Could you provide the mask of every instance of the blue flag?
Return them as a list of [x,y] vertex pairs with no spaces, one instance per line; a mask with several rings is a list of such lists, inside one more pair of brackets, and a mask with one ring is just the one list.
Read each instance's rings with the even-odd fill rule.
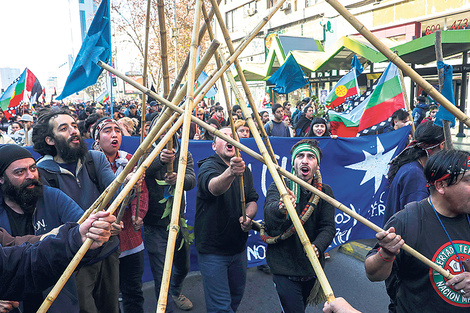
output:
[[359,76],[363,71],[363,67],[361,63],[359,61],[356,54],[354,56],[351,62],[351,71],[354,68],[356,72],[356,76]]
[[[453,69],[451,65],[448,65],[441,61],[437,61],[437,68],[439,69],[444,68],[444,82],[441,94],[446,98],[453,104],[455,105],[455,100],[454,96],[452,80],[453,74]],[[443,127],[442,120],[446,120],[451,122],[451,127],[455,127],[455,116],[453,115],[446,109],[440,104],[437,114],[436,112],[436,118],[433,124]]]
[[109,61],[111,53],[111,42],[110,15],[109,0],[102,0],[88,31],[73,65],[72,69],[67,79],[61,95],[56,100],[61,100],[74,93],[78,92],[91,85],[95,84],[103,69],[96,64],[100,60],[106,63]]
[[276,93],[281,94],[287,94],[304,86],[308,84],[303,71],[300,66],[296,61],[293,55],[290,55],[284,63],[268,80],[269,83],[276,85],[273,89]]

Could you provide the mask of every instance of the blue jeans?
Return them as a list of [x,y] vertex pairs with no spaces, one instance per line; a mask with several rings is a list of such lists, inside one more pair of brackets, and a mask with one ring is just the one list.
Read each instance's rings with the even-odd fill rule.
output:
[[122,295],[124,313],[143,313],[144,298],[142,288],[142,277],[144,270],[144,250],[118,259],[120,262],[119,266],[120,288]]
[[290,280],[288,276],[278,275],[273,275],[273,279],[281,304],[284,313],[300,313],[305,311],[307,304],[307,300],[313,287],[315,283],[316,279],[312,279],[304,282],[300,281],[294,281]]
[[198,254],[198,262],[203,281],[206,306],[207,312],[236,312],[239,305],[242,299],[246,282],[247,260],[246,250],[238,254],[231,256],[227,256],[208,254]]
[[[155,291],[157,302],[159,297],[165,259],[168,237],[168,232],[165,227],[149,225],[144,225],[144,242],[149,255],[149,260],[155,284]],[[182,284],[189,271],[190,265],[190,247],[185,243],[182,248],[178,251],[182,238],[181,232],[179,233],[175,247],[175,253],[173,262],[172,275],[169,290],[170,295],[178,296],[181,294]],[[168,296],[166,312],[174,312],[174,302],[171,296]]]

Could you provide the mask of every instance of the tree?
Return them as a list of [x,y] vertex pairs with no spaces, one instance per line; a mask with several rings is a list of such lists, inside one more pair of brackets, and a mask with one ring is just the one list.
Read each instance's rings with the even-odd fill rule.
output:
[[[169,0],[165,0],[165,21],[166,25],[168,42],[168,52],[170,83],[172,83],[178,73],[179,69],[175,68],[175,53],[178,66],[182,64],[188,53],[191,40],[193,24],[195,0],[177,1]],[[147,0],[113,0],[111,7],[111,15],[112,25],[114,32],[113,37],[126,36],[137,48],[140,53],[138,56],[128,56],[131,57],[140,58],[142,65],[143,63],[145,41],[145,25],[147,4]],[[154,84],[160,88],[162,81],[160,39],[157,11],[157,0],[152,0],[149,32],[148,73],[148,85]],[[201,41],[201,51],[205,51],[208,45],[208,36]],[[174,28],[174,3],[176,2],[176,31]],[[175,42],[173,36],[177,36],[177,49],[175,49]],[[206,8],[210,8],[210,2],[205,0]]]

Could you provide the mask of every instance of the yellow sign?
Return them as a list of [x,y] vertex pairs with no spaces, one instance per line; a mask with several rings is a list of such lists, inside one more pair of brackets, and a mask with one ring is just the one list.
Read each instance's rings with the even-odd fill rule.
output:
[[346,96],[347,92],[347,88],[343,85],[341,85],[335,88],[335,93],[337,97],[342,97]]

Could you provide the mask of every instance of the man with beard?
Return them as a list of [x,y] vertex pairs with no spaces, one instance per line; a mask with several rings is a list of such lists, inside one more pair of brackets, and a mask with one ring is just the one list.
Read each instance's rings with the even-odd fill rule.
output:
[[[265,224],[269,236],[265,237],[269,243],[266,255],[267,262],[273,274],[273,278],[280,300],[283,312],[290,313],[304,312],[307,305],[307,300],[316,282],[315,272],[305,253],[303,246],[298,236],[291,230],[293,226],[292,221],[287,214],[287,210],[274,182],[268,188],[264,204]],[[325,262],[324,252],[332,242],[335,234],[334,207],[330,204],[317,196],[313,197],[311,192],[292,181],[285,180],[290,189],[290,200],[299,215],[306,216],[311,215],[305,222],[303,226],[310,241],[322,266]],[[322,157],[322,153],[315,139],[305,139],[296,143],[291,149],[292,159],[292,172],[302,180],[314,186],[328,195],[334,197],[331,187],[320,183],[318,175],[319,164]]]
[[[235,156],[235,147],[218,137],[214,137],[214,141],[212,145],[215,154],[198,162],[199,170],[197,181],[198,191],[197,189],[195,224],[195,238],[199,267],[202,275],[207,312],[236,312],[243,296],[246,282],[247,259],[246,244],[248,236],[248,232],[251,228],[252,220],[256,216],[258,195],[254,187],[253,177],[249,168],[245,166],[243,159]],[[239,175],[243,174],[246,206],[246,220],[242,215]],[[222,128],[221,132],[228,136],[232,135],[230,128]]]
[[[75,119],[65,111],[61,110],[45,112],[39,119],[33,130],[33,149],[44,157],[38,161],[38,167],[41,173],[41,179],[43,183],[60,189],[76,202],[83,210],[87,210],[99,196],[104,189],[114,180],[114,174],[104,154],[98,151],[88,151],[87,147],[80,135]],[[76,274],[80,308],[80,312],[107,312],[118,313],[119,279],[119,263],[118,238],[113,236],[116,251],[102,261],[82,268]]]
[[[5,145],[0,148],[0,185],[1,189],[0,198],[0,226],[13,236],[36,235],[42,235],[47,233],[67,222],[75,222],[82,216],[83,212],[78,205],[60,190],[42,185],[39,179],[39,174],[36,167],[36,163],[29,151],[17,145]],[[75,283],[72,279],[66,286],[67,292],[61,293],[49,312],[63,312],[64,308],[69,312],[78,312],[79,310]],[[41,293],[28,298],[24,303],[24,312],[36,312],[43,299]]]

